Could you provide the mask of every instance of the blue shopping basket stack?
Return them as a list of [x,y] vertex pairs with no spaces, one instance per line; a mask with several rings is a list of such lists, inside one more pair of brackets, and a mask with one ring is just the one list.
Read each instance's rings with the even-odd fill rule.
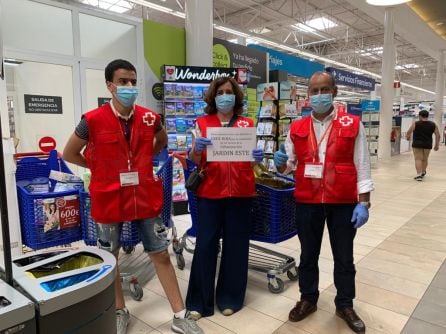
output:
[[[167,227],[171,227],[171,213],[172,191],[172,175],[173,171],[172,158],[170,155],[156,173],[157,176],[162,179],[163,189],[163,207],[160,215],[163,223]],[[82,238],[87,245],[96,245],[97,240],[96,225],[90,214],[91,210],[91,200],[88,192],[81,191],[80,196],[81,217],[82,227]],[[132,247],[139,243],[140,239],[138,234],[136,225],[129,222],[125,222],[122,228],[120,242],[123,247]]]
[[[40,155],[40,157],[28,156],[16,160],[17,164],[16,174],[17,190],[21,228],[23,244],[35,250],[55,246],[67,244],[81,239],[82,237],[80,222],[79,207],[79,189],[56,192],[44,192],[34,193],[30,191],[28,187],[35,178],[48,178],[51,170],[61,171],[66,173],[73,174],[62,158],[58,156],[58,152],[54,149],[48,156],[44,155]],[[45,203],[54,202],[58,207],[62,208],[69,204],[70,206],[68,211],[63,211],[61,219],[68,223],[64,226],[61,224],[57,227],[46,230],[45,225],[47,221],[45,214]]]

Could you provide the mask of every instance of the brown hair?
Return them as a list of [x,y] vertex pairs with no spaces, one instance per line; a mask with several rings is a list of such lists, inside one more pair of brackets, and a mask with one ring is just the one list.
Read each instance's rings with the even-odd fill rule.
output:
[[212,114],[216,114],[217,110],[215,100],[217,93],[218,88],[224,84],[230,82],[235,96],[234,115],[241,115],[243,111],[243,100],[244,98],[242,90],[236,81],[231,77],[221,77],[212,81],[206,93],[204,100],[207,104],[205,109],[205,113],[210,115]]

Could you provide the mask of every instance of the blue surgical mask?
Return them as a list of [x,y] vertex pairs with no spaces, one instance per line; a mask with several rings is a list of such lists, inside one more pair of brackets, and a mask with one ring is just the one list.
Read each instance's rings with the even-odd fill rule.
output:
[[310,105],[315,113],[320,114],[326,113],[332,106],[333,101],[333,97],[330,93],[328,94],[322,94],[314,95],[310,96]]
[[137,87],[121,86],[117,86],[116,96],[119,102],[125,107],[132,107],[135,102],[138,96],[139,92],[139,88]]
[[226,114],[232,111],[234,106],[235,106],[235,95],[233,94],[222,94],[224,95],[219,95],[215,97],[216,109],[222,113]]

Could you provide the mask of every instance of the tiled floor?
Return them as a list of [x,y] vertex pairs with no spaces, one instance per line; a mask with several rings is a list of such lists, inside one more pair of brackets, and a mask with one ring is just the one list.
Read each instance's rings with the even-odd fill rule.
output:
[[[355,243],[355,259],[357,266],[357,296],[354,307],[366,323],[368,333],[407,333],[413,334],[446,333],[446,266],[444,262],[446,258],[446,150],[443,145],[439,152],[432,152],[427,176],[423,182],[413,181],[414,167],[412,154],[402,154],[379,164],[379,168],[373,170],[373,177],[376,183],[376,189],[372,195],[372,207],[370,221],[359,230]],[[342,320],[335,316],[333,300],[335,293],[332,275],[333,265],[328,239],[325,235],[320,260],[320,298],[317,312],[301,322],[293,323],[287,321],[288,313],[295,303],[299,295],[297,282],[289,281],[284,275],[285,289],[281,294],[273,294],[268,291],[265,274],[250,271],[245,306],[241,311],[230,317],[225,317],[217,311],[214,316],[198,321],[206,333],[225,333],[257,334],[268,333],[289,334],[301,334],[352,333]],[[138,247],[134,254],[121,257],[122,266],[127,270],[136,272],[144,288],[143,301],[137,302],[127,296],[127,304],[132,316],[128,334],[145,333],[171,333],[170,326],[172,315],[168,302],[152,267]],[[279,244],[263,244],[267,247],[299,259],[299,240],[295,237]],[[185,297],[192,255],[185,252],[186,267],[183,271],[176,269],[181,291]],[[175,222],[180,236],[190,225],[190,216],[175,216]],[[175,256],[171,260],[176,263]]]

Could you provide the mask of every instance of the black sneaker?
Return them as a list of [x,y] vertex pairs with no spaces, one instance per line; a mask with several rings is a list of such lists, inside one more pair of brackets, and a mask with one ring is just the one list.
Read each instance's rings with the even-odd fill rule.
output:
[[414,180],[418,181],[422,181],[423,180],[423,176],[419,175],[415,177],[414,176]]
[[421,177],[424,177],[426,175],[426,171],[424,171],[421,173]]

